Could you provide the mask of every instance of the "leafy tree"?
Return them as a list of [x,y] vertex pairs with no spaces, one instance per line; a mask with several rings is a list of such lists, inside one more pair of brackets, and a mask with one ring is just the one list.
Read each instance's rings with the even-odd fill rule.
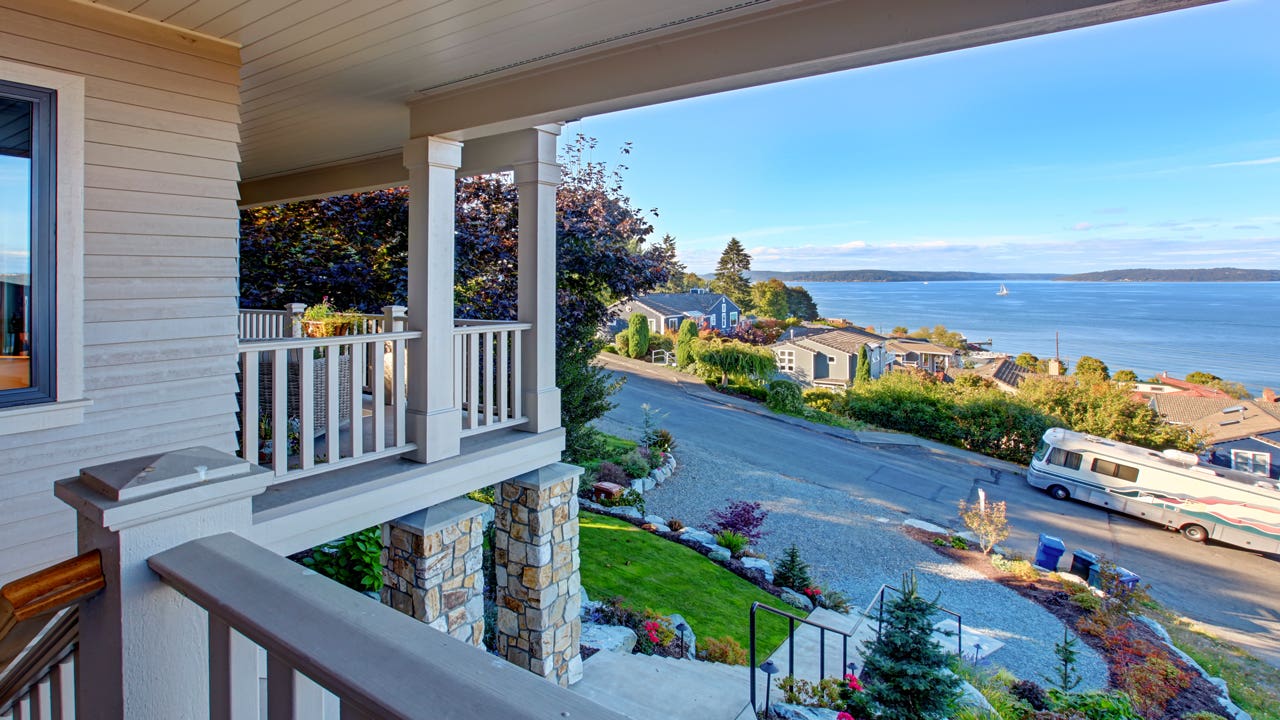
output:
[[896,337],[906,337],[909,333],[909,329],[904,326],[895,326],[891,332],[891,336]]
[[869,355],[866,345],[862,345],[859,349],[855,374],[855,383],[862,384],[869,383],[872,379]]
[[1131,399],[1129,389],[1110,383],[1079,385],[1066,383],[1047,378],[1029,378],[1019,386],[1016,397],[1043,415],[1073,430],[1154,449],[1175,448],[1194,452],[1202,439],[1185,427],[1168,424],[1151,406]]
[[939,324],[931,328],[923,327],[910,335],[910,337],[926,339],[936,344],[962,350],[966,348],[965,338],[960,333],[948,330],[944,325]]
[[789,316],[790,310],[788,302],[787,287],[780,281],[776,279],[756,283],[751,286],[751,305],[756,315],[783,321]]
[[808,563],[803,560],[799,548],[793,543],[784,551],[783,555],[774,568],[774,584],[779,587],[785,587],[798,591],[802,591],[813,584]]
[[940,610],[936,600],[927,600],[920,595],[914,573],[904,574],[902,594],[886,604],[884,623],[879,637],[866,645],[864,673],[868,680],[866,691],[868,698],[880,711],[877,717],[887,720],[940,720],[947,716],[953,702],[960,694],[960,679],[947,671],[948,656],[934,639],[934,617]]
[[650,341],[648,318],[641,313],[633,313],[630,317],[628,323],[628,346],[626,351],[629,356],[636,359],[643,358],[648,352]]
[[710,284],[711,291],[726,295],[738,306],[745,309],[751,307],[751,282],[747,274],[751,268],[751,257],[737,238],[731,238],[724,250],[718,262],[714,278]]
[[669,281],[658,288],[656,292],[671,293],[685,293],[695,289],[705,289],[709,287],[709,283],[696,273],[684,271],[680,273],[673,273]]
[[816,321],[819,317],[818,308],[810,293],[803,286],[785,286],[789,316],[804,321]]
[[686,319],[681,324],[677,334],[675,350],[677,366],[683,369],[694,363],[693,346],[698,337],[698,330],[697,325],[692,319]]
[[1219,390],[1237,399],[1250,399],[1251,395],[1243,384],[1223,379],[1218,376],[1209,373],[1196,371],[1188,374],[1185,378],[1186,382],[1202,385]]
[[[1126,369],[1116,370],[1112,377],[1115,382],[1122,383],[1136,383],[1138,380],[1138,375],[1132,370]],[[1077,374],[1079,372],[1077,367]]]
[[1017,355],[1014,361],[1017,366],[1033,371],[1039,371],[1042,366],[1042,361],[1036,356],[1028,352],[1024,352]]
[[1220,377],[1210,373],[1200,371],[1196,371],[1187,374],[1184,378],[1186,382],[1208,386],[1215,381],[1221,380]]
[[766,379],[776,371],[776,358],[768,349],[756,347],[737,341],[728,341],[716,339],[700,340],[693,342],[693,355],[704,377],[714,378],[718,375],[720,385],[727,385],[730,377],[748,378],[759,380]]
[[1110,380],[1110,373],[1109,369],[1104,362],[1096,358],[1087,355],[1081,357],[1076,361],[1075,374],[1079,380],[1086,382],[1098,382]]

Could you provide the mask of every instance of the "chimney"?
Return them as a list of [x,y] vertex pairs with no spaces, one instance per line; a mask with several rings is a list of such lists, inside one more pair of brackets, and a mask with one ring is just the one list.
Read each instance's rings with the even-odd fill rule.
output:
[[1270,388],[1264,388],[1262,399],[1266,402],[1276,403],[1278,400],[1276,393]]
[[1061,376],[1063,372],[1062,364],[1058,358],[1055,358],[1047,361],[1047,373],[1052,376]]

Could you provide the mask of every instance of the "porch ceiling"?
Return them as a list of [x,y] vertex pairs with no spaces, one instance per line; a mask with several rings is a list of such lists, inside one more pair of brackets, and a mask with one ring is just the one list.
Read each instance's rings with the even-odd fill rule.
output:
[[1216,1],[1202,0],[979,0],[961,3],[950,0],[83,0],[238,44],[242,60],[241,193],[247,202],[269,202],[298,194],[288,191],[293,177],[303,173],[312,187],[340,191],[402,180],[396,153],[410,135],[446,134],[465,139],[582,116],[1116,20]]

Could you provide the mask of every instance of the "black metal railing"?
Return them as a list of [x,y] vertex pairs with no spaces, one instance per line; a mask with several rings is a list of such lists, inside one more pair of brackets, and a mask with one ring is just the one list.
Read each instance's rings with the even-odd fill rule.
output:
[[[788,619],[788,676],[795,676],[795,653],[794,638],[797,623],[817,628],[819,632],[819,677],[826,677],[826,632],[832,632],[842,637],[842,652],[841,669],[848,665],[848,644],[853,632],[847,632],[830,627],[754,601],[750,610],[749,639],[749,661],[750,701],[753,712],[756,708],[757,635],[757,611],[761,610]],[[772,676],[766,676],[766,682],[772,682]]]
[[[884,620],[884,596],[886,590],[892,590],[901,596],[905,593],[894,585],[883,584],[878,591],[874,603],[879,605],[877,624],[877,639],[879,639]],[[934,603],[937,611],[954,617],[957,623],[956,639],[957,643],[957,656],[964,659],[963,647],[962,618],[960,614]]]

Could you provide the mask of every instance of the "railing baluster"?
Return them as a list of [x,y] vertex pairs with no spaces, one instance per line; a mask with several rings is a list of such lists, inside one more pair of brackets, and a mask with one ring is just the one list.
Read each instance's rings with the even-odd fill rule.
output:
[[77,716],[75,697],[76,689],[75,679],[77,650],[63,659],[53,671],[52,676],[54,683],[53,701],[54,717],[60,720],[75,720]]
[[251,349],[240,351],[241,387],[241,457],[251,463],[257,464],[260,460],[258,456],[260,420],[259,393],[259,352]]
[[306,347],[298,351],[299,357],[298,406],[300,418],[299,454],[301,469],[308,469],[314,466],[315,455],[314,448],[315,404],[314,350]]
[[54,720],[52,713],[52,684],[50,678],[46,675],[37,682],[34,688],[29,691],[33,697],[33,715],[38,720]]
[[819,628],[820,638],[820,664],[819,681],[826,677],[825,667],[826,643],[825,635],[826,629],[824,628]]
[[523,374],[521,365],[522,361],[522,344],[524,331],[515,329],[512,333],[514,343],[512,368],[511,372],[513,385],[512,397],[513,411],[513,418],[524,416],[523,409],[522,384]]
[[754,601],[750,611],[749,630],[749,662],[748,666],[750,695],[750,703],[752,712],[757,712],[756,701],[756,616],[759,603]]
[[509,386],[513,373],[510,365],[509,350],[509,344],[513,331],[503,331],[499,334],[498,363],[499,372],[498,413],[498,422],[504,422],[517,416],[509,414]]
[[379,452],[385,449],[385,424],[387,408],[385,404],[386,385],[388,381],[388,376],[386,343],[378,341],[368,343],[369,350],[370,366],[366,370],[366,375],[370,376],[369,389],[371,400],[372,415],[371,420],[373,440],[373,452]]
[[340,420],[338,412],[340,396],[339,392],[340,382],[339,378],[340,346],[335,342],[330,342],[324,346],[326,361],[326,430],[327,462],[332,463],[336,462],[342,458],[341,452],[339,424]]
[[352,343],[350,353],[351,365],[350,369],[351,387],[350,399],[351,403],[350,435],[351,457],[360,457],[363,453],[363,398],[361,380],[363,373],[364,354],[359,351],[359,345]]
[[288,376],[287,349],[275,349],[273,355],[272,378],[272,465],[276,476],[284,475],[288,469]]
[[392,340],[394,365],[392,373],[392,400],[395,446],[400,447],[406,443],[406,411],[407,407],[406,398],[406,344],[403,339]]
[[479,335],[474,333],[469,336],[469,360],[467,364],[469,369],[468,386],[468,409],[470,420],[470,427],[475,428],[479,426],[478,411],[479,413],[478,401],[479,373],[476,368],[479,361]]
[[788,675],[794,677],[795,673],[794,666],[794,646],[795,624],[795,618],[788,616],[789,625],[788,644]]
[[294,671],[292,667],[274,654],[268,653],[267,666],[267,720],[295,720]]
[[259,696],[257,662],[257,647],[220,618],[210,613],[208,621],[209,643],[210,720],[256,720],[259,716]]
[[495,373],[496,355],[495,351],[494,335],[493,331],[485,331],[482,337],[483,359],[483,370],[484,412],[483,421],[485,425],[494,425],[498,420],[494,417]]

